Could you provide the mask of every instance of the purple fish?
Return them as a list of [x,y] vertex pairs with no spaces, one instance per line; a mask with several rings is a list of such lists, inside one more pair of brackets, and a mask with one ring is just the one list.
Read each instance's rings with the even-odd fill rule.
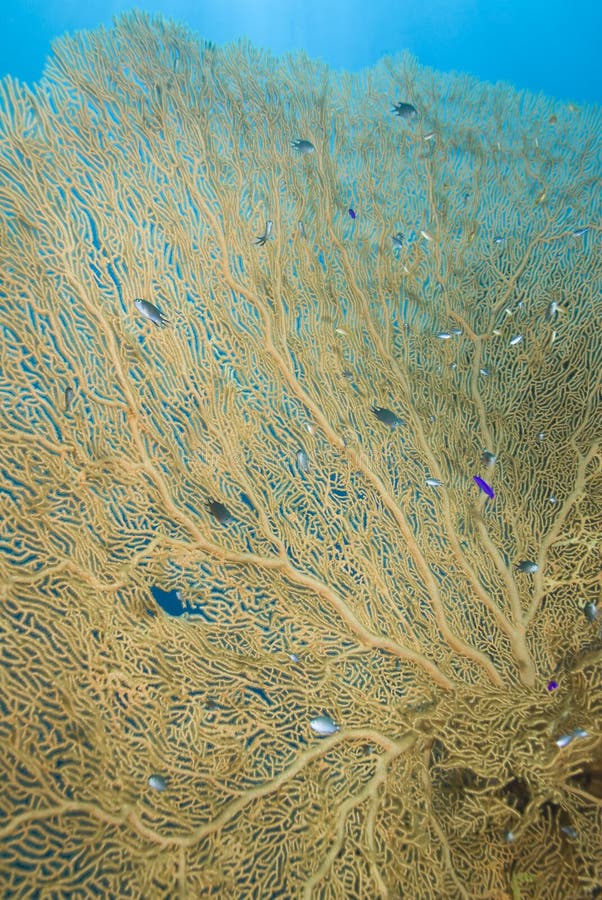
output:
[[493,499],[495,495],[492,487],[483,479],[476,475],[472,477],[474,481],[481,490],[488,496]]
[[356,214],[353,208],[349,208],[349,210],[348,211],[351,218],[354,219],[356,218]]

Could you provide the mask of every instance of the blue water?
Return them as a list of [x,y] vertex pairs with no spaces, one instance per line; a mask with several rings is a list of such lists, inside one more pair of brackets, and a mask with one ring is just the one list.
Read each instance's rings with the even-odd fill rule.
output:
[[0,77],[7,74],[29,81],[39,80],[52,40],[66,31],[110,25],[112,16],[135,6],[182,21],[203,38],[220,44],[244,37],[276,54],[302,49],[312,57],[320,57],[330,65],[353,70],[372,65],[381,56],[407,49],[418,58],[420,63],[444,71],[454,70],[469,73],[485,81],[508,81],[515,86],[569,101],[602,103],[602,3],[598,0],[583,0],[579,4],[558,0],[409,0],[404,5],[386,0],[216,0],[157,0],[151,4],[100,0],[76,3],[71,0],[0,0]]

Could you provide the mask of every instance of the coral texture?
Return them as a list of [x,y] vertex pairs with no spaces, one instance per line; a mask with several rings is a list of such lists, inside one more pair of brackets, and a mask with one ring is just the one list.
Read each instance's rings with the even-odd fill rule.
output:
[[[278,61],[245,44],[218,50],[175,25],[133,13],[106,29],[58,40],[41,82],[32,89],[7,79],[0,86],[1,521],[0,530],[2,809],[0,879],[4,896],[441,898],[592,897],[602,880],[600,557],[602,474],[600,449],[601,281],[599,202],[601,114],[454,75],[438,75],[405,56],[356,75],[333,72],[300,54]],[[185,613],[170,616],[157,601],[167,595]]]

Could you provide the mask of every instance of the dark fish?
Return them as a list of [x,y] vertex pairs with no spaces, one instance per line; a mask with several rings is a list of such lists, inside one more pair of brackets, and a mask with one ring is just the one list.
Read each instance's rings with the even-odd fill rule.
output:
[[403,423],[390,409],[375,406],[371,406],[371,410],[379,421],[393,429],[403,424]]
[[74,392],[72,387],[68,386],[65,390],[64,394],[65,408],[65,412],[69,411],[71,404],[74,398]]
[[265,230],[263,234],[256,238],[255,244],[260,246],[264,246],[270,237],[272,232],[273,223],[271,220],[267,220]]
[[208,510],[220,524],[227,524],[233,520],[233,516],[232,515],[225,505],[218,501],[212,500],[207,500],[207,507]]
[[518,563],[516,567],[519,572],[529,574],[533,574],[537,571],[539,567],[534,561],[528,560],[523,560]]
[[291,145],[292,149],[302,155],[305,155],[313,153],[315,149],[314,145],[308,140],[302,139],[296,139],[291,141]]
[[577,228],[574,232],[573,230],[573,235],[574,237],[578,237],[582,236],[588,232],[588,228],[587,227]]
[[492,487],[483,479],[479,476],[476,475],[472,477],[474,481],[481,490],[488,496],[493,499],[495,495]]
[[350,207],[348,211],[349,215],[352,219],[354,219],[356,218],[356,214],[354,210]]
[[392,236],[392,241],[393,249],[402,249],[403,245],[403,236],[401,232],[399,232]]
[[416,108],[412,104],[404,102],[399,102],[393,105],[392,113],[403,119],[412,119],[418,115]]

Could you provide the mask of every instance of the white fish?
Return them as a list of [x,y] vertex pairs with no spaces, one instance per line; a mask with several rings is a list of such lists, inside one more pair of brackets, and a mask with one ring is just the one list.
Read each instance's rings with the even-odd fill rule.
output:
[[436,478],[432,478],[430,477],[426,479],[426,484],[429,486],[434,487],[438,487],[444,484],[443,483],[442,481]]
[[316,718],[315,718],[310,721],[310,726],[313,731],[320,736],[328,736],[334,734],[339,730],[339,726],[334,722],[330,716],[326,715],[322,715]]
[[513,336],[510,341],[510,346],[513,346],[518,344],[523,341],[523,336],[519,334],[514,336]]

